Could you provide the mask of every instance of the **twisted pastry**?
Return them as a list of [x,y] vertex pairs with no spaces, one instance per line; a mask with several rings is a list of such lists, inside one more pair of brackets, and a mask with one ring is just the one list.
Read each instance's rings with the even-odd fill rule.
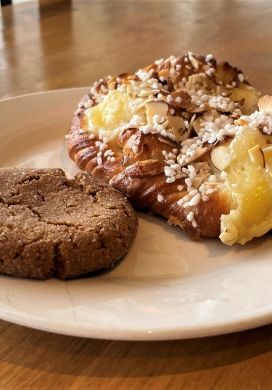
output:
[[[221,216],[229,214],[234,202],[233,197],[226,184],[227,156],[242,124],[237,121],[256,110],[259,94],[246,80],[242,72],[225,62],[218,64],[210,54],[205,57],[189,53],[179,58],[171,57],[165,60],[160,60],[134,74],[122,74],[116,77],[103,78],[92,86],[90,94],[83,97],[73,118],[71,128],[67,138],[67,144],[70,157],[75,161],[79,168],[108,183],[126,195],[136,208],[149,210],[166,218],[170,224],[178,225],[192,236],[217,237],[222,233]],[[229,237],[221,240],[230,243]],[[226,227],[224,233],[228,233]]]

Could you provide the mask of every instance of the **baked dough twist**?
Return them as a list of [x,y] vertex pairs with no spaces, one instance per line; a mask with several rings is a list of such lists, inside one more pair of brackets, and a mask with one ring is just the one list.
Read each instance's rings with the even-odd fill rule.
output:
[[158,60],[153,64],[133,74],[122,74],[116,77],[109,76],[93,84],[89,94],[83,97],[73,118],[71,128],[67,138],[67,144],[70,157],[75,161],[79,168],[110,184],[126,195],[138,209],[147,209],[168,219],[169,224],[178,225],[192,236],[217,237],[222,233],[221,216],[229,214],[234,202],[232,195],[226,184],[227,155],[232,153],[229,148],[241,127],[241,118],[246,117],[256,110],[260,94],[250,85],[241,71],[225,62],[218,64],[212,55],[196,56],[190,52],[179,58],[171,57],[165,60]]

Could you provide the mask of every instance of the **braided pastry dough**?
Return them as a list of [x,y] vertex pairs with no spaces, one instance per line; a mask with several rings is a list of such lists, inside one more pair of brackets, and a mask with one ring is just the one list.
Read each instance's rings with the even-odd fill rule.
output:
[[[218,63],[211,55],[197,56],[190,52],[179,58],[171,57],[165,60],[161,59],[134,74],[122,74],[116,77],[105,77],[93,85],[89,94],[83,97],[73,118],[71,128],[66,140],[70,157],[75,161],[79,168],[110,184],[126,195],[137,208],[149,210],[166,218],[170,224],[178,225],[192,236],[219,237],[225,244],[244,243],[256,236],[263,235],[272,228],[272,211],[267,197],[271,199],[272,193],[269,146],[272,127],[269,98],[261,101],[265,109],[257,111],[259,94],[246,80],[243,73],[226,62]],[[266,223],[256,217],[256,206],[248,193],[264,205]],[[262,197],[256,195],[256,186],[266,194]],[[263,157],[258,159],[258,150]],[[242,190],[238,192],[240,180]]]

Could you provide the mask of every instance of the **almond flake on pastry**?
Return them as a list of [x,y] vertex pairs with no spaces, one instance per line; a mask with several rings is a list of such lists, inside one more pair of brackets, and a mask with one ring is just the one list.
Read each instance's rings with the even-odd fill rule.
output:
[[[109,183],[127,196],[136,207],[150,210],[167,218],[169,223],[178,225],[192,236],[220,237],[225,244],[244,243],[256,236],[265,234],[271,227],[272,214],[264,224],[255,216],[258,212],[252,200],[250,213],[244,210],[245,196],[250,199],[249,193],[256,184],[269,191],[271,172],[271,144],[272,122],[269,108],[271,100],[267,97],[259,101],[260,111],[256,111],[260,94],[249,83],[242,72],[225,62],[218,64],[212,55],[198,56],[190,52],[179,58],[172,56],[165,60],[161,59],[133,74],[125,73],[115,77],[108,76],[93,84],[89,95],[83,97],[75,114],[67,141],[70,156],[80,168]],[[265,166],[254,164],[252,160],[260,161],[260,155],[264,156]],[[262,199],[266,212],[270,215],[269,205],[264,195]],[[252,175],[252,184],[244,175]],[[243,182],[241,188],[239,193],[239,180]],[[252,134],[258,134],[255,139]],[[243,163],[247,169],[242,169]]]

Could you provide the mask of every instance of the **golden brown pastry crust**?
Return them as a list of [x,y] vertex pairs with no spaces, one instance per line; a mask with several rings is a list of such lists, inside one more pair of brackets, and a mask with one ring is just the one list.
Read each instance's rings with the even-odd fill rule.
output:
[[[174,183],[166,183],[164,171],[164,162],[162,152],[164,150],[171,152],[172,146],[159,141],[156,135],[144,134],[134,129],[123,133],[120,142],[123,147],[113,163],[105,161],[102,166],[98,166],[96,157],[99,149],[95,144],[98,138],[90,139],[84,134],[79,135],[75,138],[69,138],[68,143],[70,157],[74,160],[80,169],[89,173],[100,179],[109,183],[129,198],[133,205],[139,209],[147,209],[168,219],[171,224],[177,225],[192,236],[213,237],[218,237],[220,233],[220,218],[222,214],[228,214],[230,205],[227,193],[223,192],[218,192],[211,195],[207,201],[201,201],[197,206],[193,206],[186,209],[179,207],[177,202],[181,197],[187,193],[186,187],[182,194],[178,189],[179,184],[184,186],[184,178],[176,180]],[[193,227],[186,217],[193,209],[198,227]],[[138,153],[134,153],[131,146],[135,144],[130,141],[133,136],[133,141],[137,138]],[[73,120],[73,125],[77,124],[79,129],[80,120],[77,115]],[[157,198],[157,194],[161,194],[164,198],[163,202],[159,202]],[[125,162],[124,156],[128,156],[130,158]]]
[[[99,138],[85,129],[85,113],[88,108],[97,104],[95,100],[95,93],[84,96],[79,104],[79,108],[74,115],[70,132],[67,138],[67,144],[70,157],[75,161],[79,168],[110,184],[128,197],[136,208],[147,209],[168,219],[170,224],[178,225],[192,236],[213,237],[218,237],[220,233],[220,219],[222,214],[228,214],[230,210],[230,201],[227,192],[223,190],[211,193],[205,201],[201,199],[198,204],[185,208],[179,206],[178,201],[189,192],[185,181],[186,177],[177,178],[173,183],[166,183],[166,177],[164,171],[165,163],[164,152],[170,153],[175,148],[179,148],[179,143],[157,134],[145,134],[137,128],[127,128],[122,131],[117,140],[108,142],[109,148],[114,151],[114,161],[102,158],[102,164],[98,164],[97,156],[100,150],[97,144]],[[175,97],[169,105],[176,115],[186,111],[190,120],[196,114],[202,113],[204,109],[193,104],[191,98],[186,95],[186,91],[176,92],[170,77],[167,73],[169,67],[166,63],[159,69],[154,64],[144,70],[154,72],[154,77],[158,77],[162,73],[166,79],[165,89]],[[208,82],[224,90],[231,87],[248,84],[241,77],[242,72],[226,63],[218,64],[212,59],[215,71],[208,77]],[[107,94],[110,88],[116,88],[116,83],[138,78],[134,75],[123,74],[111,79],[105,78],[94,84],[92,91],[99,95]],[[205,56],[193,57],[198,61],[198,65],[194,64],[191,69],[187,69],[189,55],[178,58],[178,64],[182,66],[178,80],[205,71]],[[188,213],[193,212],[195,222],[193,225]],[[176,96],[182,96],[181,102],[176,100]],[[165,93],[164,89],[159,92]],[[241,104],[245,104],[244,99]],[[180,190],[181,185],[184,189]]]

